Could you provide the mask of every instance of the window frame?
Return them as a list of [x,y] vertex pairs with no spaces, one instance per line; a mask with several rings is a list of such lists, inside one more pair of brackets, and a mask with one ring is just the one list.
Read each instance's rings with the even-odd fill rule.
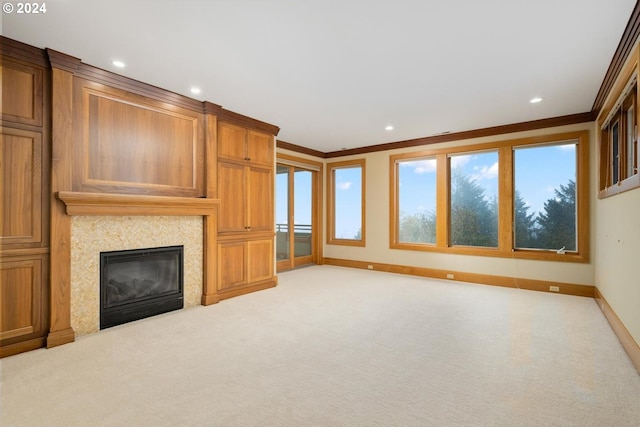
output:
[[[327,163],[327,229],[326,244],[363,247],[366,246],[366,224],[365,220],[366,216],[366,160],[362,158],[357,159]],[[335,237],[335,194],[335,171],[338,169],[361,167],[361,240],[339,238]]]
[[[638,106],[639,89],[638,78],[638,60],[639,52],[637,47],[630,56],[631,60],[626,63],[597,118],[597,144],[599,155],[598,199],[602,199],[640,187],[640,145],[638,141],[638,127],[640,110]],[[614,145],[612,127],[618,122],[617,161],[614,157]],[[629,142],[628,133],[628,123],[630,116],[634,120],[632,133],[633,140]],[[630,159],[629,149],[635,149],[635,157]],[[636,164],[631,166],[631,172],[628,164],[630,160]],[[631,109],[632,115],[627,114]]]
[[[590,257],[589,212],[589,130],[579,131],[470,145],[402,153],[389,156],[389,210],[389,248],[396,249],[455,254],[552,261],[587,263]],[[514,148],[534,144],[553,144],[570,141],[576,143],[576,184],[577,188],[576,211],[577,247],[575,252],[558,253],[554,250],[534,249],[515,249],[514,225],[515,215]],[[449,156],[453,154],[469,154],[498,150],[499,173],[498,178],[498,248],[463,246],[453,246],[450,241],[450,178],[451,172]],[[398,161],[409,161],[427,157],[436,157],[436,197],[436,244],[403,243],[399,241]]]

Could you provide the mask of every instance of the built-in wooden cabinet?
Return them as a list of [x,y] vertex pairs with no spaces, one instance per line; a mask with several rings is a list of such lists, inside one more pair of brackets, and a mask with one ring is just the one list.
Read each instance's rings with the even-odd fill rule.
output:
[[219,259],[218,280],[218,293],[221,299],[234,296],[275,285],[274,266],[274,136],[234,124],[218,121],[218,143],[217,188],[220,201],[218,221],[218,255]]
[[218,123],[218,159],[240,161],[272,168],[274,161],[274,139],[272,135],[244,128],[240,126],[223,122]]
[[[49,108],[45,106],[48,70],[42,56],[38,57],[35,50],[25,51],[41,64],[35,64],[8,56],[1,56],[2,93],[0,133],[0,357],[6,356],[44,346],[48,329],[49,304],[48,300],[49,254],[49,203],[50,147],[48,123],[44,118]],[[18,49],[14,53],[24,53]]]
[[227,297],[242,294],[245,288],[273,279],[273,238],[225,241],[219,243],[218,247],[219,265],[218,290],[220,294]]

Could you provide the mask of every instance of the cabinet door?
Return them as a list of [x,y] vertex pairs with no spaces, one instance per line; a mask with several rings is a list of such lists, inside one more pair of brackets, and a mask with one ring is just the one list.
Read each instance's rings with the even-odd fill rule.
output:
[[249,175],[247,193],[248,197],[249,213],[248,222],[250,226],[250,231],[273,231],[274,227],[274,221],[273,217],[274,213],[273,189],[274,185],[271,169],[267,169],[250,167],[248,170]]
[[218,165],[218,196],[220,200],[218,223],[218,232],[243,232],[247,231],[248,221],[246,214],[247,209],[246,202],[246,193],[245,166],[221,162]]
[[46,305],[45,277],[43,275],[43,256],[35,255],[34,256],[10,257],[5,257],[0,264],[0,344],[9,344],[21,339],[42,335],[44,330],[43,323],[47,314]]
[[225,290],[237,286],[243,285],[247,283],[247,246],[246,242],[225,242],[218,245],[218,255],[219,259],[218,268],[218,290]]
[[273,155],[274,150],[273,143],[273,136],[253,131],[248,131],[247,142],[247,157],[252,164],[265,166],[269,167],[273,167]]
[[218,158],[223,159],[246,161],[247,155],[245,148],[247,133],[246,129],[241,127],[222,122],[218,123],[218,135],[217,139],[218,145]]
[[40,133],[8,128],[0,128],[0,178],[0,204],[2,208],[0,212],[0,243],[6,247],[13,244],[20,245],[38,244],[42,242],[42,151],[42,137]]
[[248,257],[247,255],[248,270],[247,279],[249,283],[272,279],[273,273],[273,239],[267,240],[256,240],[247,242],[248,248]]

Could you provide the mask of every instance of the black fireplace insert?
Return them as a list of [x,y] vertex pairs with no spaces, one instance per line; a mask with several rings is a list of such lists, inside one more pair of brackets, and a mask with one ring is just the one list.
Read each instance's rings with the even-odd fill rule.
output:
[[103,329],[167,312],[183,308],[184,297],[183,286],[183,246],[162,247],[108,252],[100,252],[100,328]]

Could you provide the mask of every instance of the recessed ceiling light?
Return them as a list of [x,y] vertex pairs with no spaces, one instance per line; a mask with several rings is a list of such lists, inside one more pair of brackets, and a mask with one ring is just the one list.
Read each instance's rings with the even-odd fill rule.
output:
[[391,125],[387,125],[385,128],[386,131],[390,131],[394,130],[394,127]]
[[196,87],[193,87],[190,89],[191,93],[195,94],[199,94],[201,93],[201,89]]
[[542,98],[540,97],[535,97],[533,98],[528,102],[533,103],[538,103],[542,101]]
[[123,68],[127,65],[123,62],[118,60],[115,60],[111,62],[113,65],[119,68]]

